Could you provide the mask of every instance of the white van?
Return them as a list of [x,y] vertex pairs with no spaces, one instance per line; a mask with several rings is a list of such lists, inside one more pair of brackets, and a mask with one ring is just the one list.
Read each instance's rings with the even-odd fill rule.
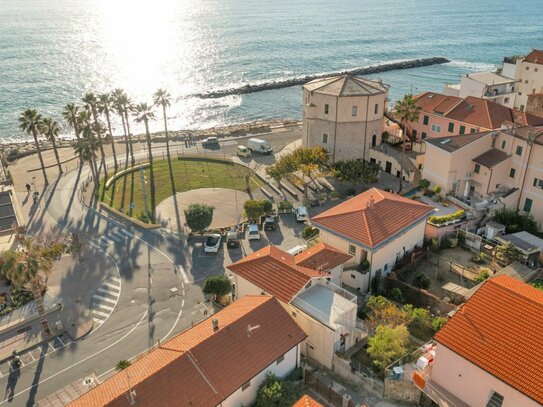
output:
[[260,233],[259,228],[257,224],[251,224],[247,225],[248,240],[259,240],[260,238]]
[[241,145],[237,147],[236,152],[237,156],[242,157],[250,157],[251,155],[251,151],[246,147]]
[[294,213],[298,222],[304,222],[308,220],[309,220],[309,216],[307,208],[303,206],[299,207],[294,210]]
[[273,150],[271,146],[267,141],[260,139],[254,138],[250,138],[247,143],[247,148],[252,152],[256,152],[262,154],[272,154]]
[[299,254],[304,251],[307,247],[306,245],[298,245],[294,247],[287,251],[290,255],[295,256]]

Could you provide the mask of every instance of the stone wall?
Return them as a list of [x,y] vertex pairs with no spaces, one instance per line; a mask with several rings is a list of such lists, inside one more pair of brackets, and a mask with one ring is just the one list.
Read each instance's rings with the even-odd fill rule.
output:
[[349,385],[357,390],[368,392],[377,397],[383,397],[384,387],[384,383],[377,379],[369,377],[358,372],[351,368],[348,360],[341,359],[336,355],[333,356],[333,372],[339,376]]

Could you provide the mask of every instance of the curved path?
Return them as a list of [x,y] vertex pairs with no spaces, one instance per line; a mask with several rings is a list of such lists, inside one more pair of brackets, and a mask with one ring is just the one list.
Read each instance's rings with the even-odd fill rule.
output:
[[[108,256],[118,267],[120,276],[119,289],[111,287],[115,294],[115,301],[102,300],[110,308],[100,327],[81,339],[48,354],[46,341],[42,353],[47,355],[21,368],[15,385],[13,400],[0,400],[0,404],[30,405],[71,383],[92,373],[100,377],[112,371],[116,362],[122,359],[129,359],[190,326],[204,317],[201,303],[203,296],[198,285],[206,276],[196,274],[202,269],[215,274],[224,272],[221,263],[211,270],[207,267],[192,269],[192,262],[199,258],[185,240],[176,238],[166,230],[148,231],[125,226],[121,223],[85,206],[79,198],[80,186],[90,175],[89,167],[85,166],[81,169],[72,170],[51,183],[42,195],[40,207],[33,215],[29,228],[29,234],[42,232],[48,226],[54,225],[65,233],[77,232],[81,239],[96,249],[96,256]],[[268,139],[276,152],[301,136],[297,131],[258,137]],[[221,149],[214,151],[206,150],[206,154],[229,156],[234,153],[239,141],[226,139],[221,145]],[[95,274],[96,281],[114,283],[108,271],[97,267]],[[190,153],[202,153],[201,145],[188,149]],[[0,386],[8,387],[8,377],[4,376],[0,378]],[[164,148],[155,148],[155,154],[161,154]],[[140,151],[136,155],[143,158],[146,152]],[[107,290],[108,285],[97,285]],[[70,284],[68,279],[62,284]],[[100,297],[111,298],[107,294]],[[177,152],[173,147],[172,154]]]

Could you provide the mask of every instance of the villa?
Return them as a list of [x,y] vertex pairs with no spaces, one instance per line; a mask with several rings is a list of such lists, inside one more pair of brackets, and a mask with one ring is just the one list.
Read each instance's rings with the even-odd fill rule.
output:
[[372,188],[310,219],[312,224],[320,230],[320,238],[322,242],[345,251],[353,256],[353,261],[344,265],[342,276],[342,283],[362,292],[368,291],[372,277],[377,275],[386,276],[391,272],[398,261],[423,245],[427,217],[433,212],[433,208],[423,203],[377,189]]

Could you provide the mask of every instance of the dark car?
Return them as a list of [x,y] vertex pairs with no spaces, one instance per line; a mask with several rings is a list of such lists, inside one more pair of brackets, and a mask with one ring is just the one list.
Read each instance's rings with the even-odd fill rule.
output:
[[227,248],[236,248],[240,246],[240,242],[239,241],[237,232],[231,231],[227,233],[226,238],[226,242]]
[[275,230],[277,225],[275,217],[266,217],[263,223],[263,229],[266,231],[271,231]]

